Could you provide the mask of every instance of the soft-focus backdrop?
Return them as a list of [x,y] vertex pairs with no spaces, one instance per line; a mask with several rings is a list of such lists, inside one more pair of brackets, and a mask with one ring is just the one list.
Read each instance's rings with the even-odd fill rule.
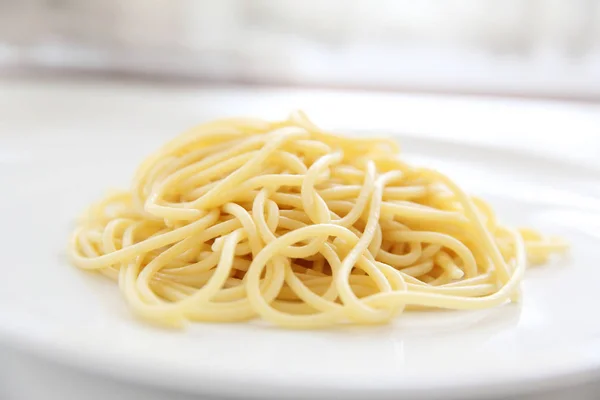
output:
[[600,0],[212,0],[0,0],[0,71],[66,71],[81,73],[93,72],[217,82],[447,92],[553,97],[600,100]]

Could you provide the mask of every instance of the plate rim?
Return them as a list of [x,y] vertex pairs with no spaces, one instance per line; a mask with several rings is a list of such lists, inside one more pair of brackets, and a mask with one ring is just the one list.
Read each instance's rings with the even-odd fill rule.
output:
[[[303,385],[291,386],[287,381],[285,387],[265,385],[264,381],[249,383],[233,380],[226,375],[220,376],[216,373],[208,377],[189,375],[169,375],[170,384],[165,384],[165,380],[151,382],[147,375],[157,371],[149,367],[139,358],[120,360],[121,368],[116,372],[114,366],[116,361],[113,354],[97,350],[93,347],[72,347],[65,341],[56,341],[56,336],[44,336],[38,324],[27,318],[19,317],[20,326],[11,321],[10,308],[0,307],[0,343],[11,346],[71,367],[79,367],[119,379],[124,379],[146,385],[150,384],[171,389],[183,388],[194,393],[210,393],[233,396],[244,396],[250,391],[256,396],[262,396],[267,398],[284,397],[279,391],[283,389],[297,394],[322,397],[345,395],[352,399],[367,395],[375,399],[383,399],[406,395],[416,398],[427,398],[439,396],[476,396],[492,390],[497,395],[516,393],[536,385],[536,391],[565,386],[575,383],[585,383],[600,378],[600,353],[582,360],[546,365],[543,374],[534,374],[531,367],[528,374],[521,372],[519,376],[507,375],[492,381],[479,381],[481,377],[454,383],[446,382],[438,382],[434,385],[422,386],[422,382],[417,383],[412,387],[403,382],[401,386],[387,386],[383,388],[369,387],[365,392],[359,387],[342,388],[325,386],[309,388]],[[566,160],[556,157],[547,157],[547,159],[570,168],[584,168],[595,173],[600,173],[600,168],[595,168],[584,163],[577,165],[571,160]],[[481,148],[487,151],[515,154],[512,150],[471,143],[460,143],[469,148]],[[430,138],[413,138],[420,141],[442,143],[443,139]],[[399,134],[393,136],[412,140],[411,134]],[[529,152],[525,149],[517,156],[524,157]],[[89,363],[90,359],[100,361]]]

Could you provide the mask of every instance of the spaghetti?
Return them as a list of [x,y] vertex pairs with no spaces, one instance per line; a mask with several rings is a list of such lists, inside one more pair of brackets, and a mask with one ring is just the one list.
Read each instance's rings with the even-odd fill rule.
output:
[[398,145],[390,139],[350,138],[323,131],[308,120],[302,112],[294,112],[286,121],[272,122],[250,119],[225,119],[201,125],[174,139],[144,161],[134,177],[132,190],[112,193],[89,209],[79,222],[70,244],[70,258],[78,268],[97,271],[117,281],[122,293],[137,316],[167,326],[180,326],[187,321],[239,321],[260,317],[282,327],[307,328],[347,323],[366,324],[384,323],[409,308],[479,309],[496,306],[518,298],[518,288],[528,261],[542,264],[551,253],[566,250],[566,245],[558,239],[548,239],[529,229],[516,230],[499,224],[491,208],[483,200],[467,196],[453,181],[437,171],[410,166],[400,159]]

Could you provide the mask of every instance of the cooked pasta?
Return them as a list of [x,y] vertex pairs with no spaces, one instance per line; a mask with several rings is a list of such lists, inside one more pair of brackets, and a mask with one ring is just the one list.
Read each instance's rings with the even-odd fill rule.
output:
[[295,112],[285,121],[271,122],[252,119],[224,119],[201,125],[172,140],[141,163],[130,190],[114,192],[92,206],[81,218],[70,243],[70,256],[76,267],[101,273],[118,282],[121,292],[136,315],[159,324],[178,327],[189,321],[242,321],[258,317],[283,327],[310,328],[341,324],[375,324],[387,322],[405,310],[423,308],[478,309],[496,306],[519,298],[519,285],[528,261],[543,264],[551,253],[564,251],[567,247],[560,239],[546,238],[531,229],[515,229],[500,224],[487,202],[468,195],[448,177],[435,170],[413,166],[403,161],[397,143],[391,139],[346,137],[319,129],[301,112]]

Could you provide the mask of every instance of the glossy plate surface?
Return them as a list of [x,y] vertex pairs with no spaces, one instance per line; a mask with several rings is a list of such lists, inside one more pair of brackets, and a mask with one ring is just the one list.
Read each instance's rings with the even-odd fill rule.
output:
[[[535,386],[563,385],[600,377],[600,267],[600,169],[592,163],[562,156],[552,148],[543,153],[528,145],[514,147],[506,143],[536,143],[532,138],[477,137],[474,133],[444,137],[410,132],[397,135],[412,162],[440,168],[473,193],[490,200],[501,220],[509,224],[529,225],[549,233],[562,235],[573,244],[569,255],[528,271],[523,285],[523,302],[477,312],[438,311],[403,314],[392,325],[376,327],[349,327],[320,331],[288,331],[257,322],[237,324],[195,324],[185,331],[168,331],[148,326],[131,317],[114,283],[70,266],[64,257],[65,244],[75,218],[85,205],[111,187],[126,185],[141,157],[192,122],[228,114],[258,114],[256,109],[235,105],[195,113],[195,107],[212,103],[185,93],[144,96],[152,90],[126,91],[125,100],[103,86],[90,93],[88,87],[66,92],[58,86],[43,90],[30,86],[29,109],[14,106],[2,112],[5,121],[0,123],[0,159],[2,271],[0,282],[0,341],[10,346],[18,346],[57,361],[128,380],[201,393],[244,396],[249,393],[262,397],[347,395],[351,398],[367,394],[373,399],[409,395],[419,398],[517,392]],[[154,114],[170,107],[178,111],[161,119]],[[348,130],[357,127],[341,120],[329,122]],[[589,142],[581,140],[581,152],[589,152]],[[127,106],[135,106],[131,114],[124,111]],[[572,139],[567,145],[577,149]],[[80,110],[67,111],[80,104]],[[17,101],[26,97],[16,93]],[[62,99],[52,105],[52,98]]]

